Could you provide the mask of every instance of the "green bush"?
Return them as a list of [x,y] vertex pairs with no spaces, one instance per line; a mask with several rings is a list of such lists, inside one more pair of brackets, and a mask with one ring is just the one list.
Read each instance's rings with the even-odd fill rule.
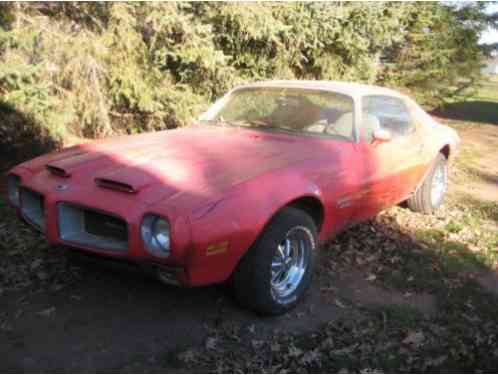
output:
[[409,3],[167,3],[8,3],[0,5],[0,101],[31,119],[57,139],[70,135],[98,137],[116,133],[131,133],[186,125],[215,99],[235,85],[244,82],[268,79],[316,79],[357,81],[393,86],[410,92],[424,102],[437,103],[462,94],[477,81],[482,54],[477,45],[479,34],[485,25],[482,6],[472,4],[462,8],[442,3],[417,4]]

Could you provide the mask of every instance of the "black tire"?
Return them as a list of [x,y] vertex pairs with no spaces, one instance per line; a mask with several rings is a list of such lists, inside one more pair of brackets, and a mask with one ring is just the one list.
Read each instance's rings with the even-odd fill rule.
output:
[[[258,313],[266,315],[281,315],[295,307],[303,297],[310,286],[312,280],[314,260],[317,243],[317,230],[314,222],[309,215],[299,209],[288,207],[276,214],[253,245],[243,257],[232,276],[231,284],[234,295],[239,304]],[[305,269],[297,286],[290,295],[283,297],[276,295],[272,286],[272,264],[274,256],[278,253],[278,248],[291,232],[296,230],[308,236],[310,245],[309,251],[302,251],[306,264]]]
[[[432,214],[441,206],[444,200],[444,196],[447,186],[447,181],[448,169],[446,157],[440,153],[437,157],[430,172],[428,173],[423,182],[411,197],[407,200],[407,204],[410,209],[416,212],[427,214]],[[444,171],[445,189],[440,198],[435,201],[432,198],[433,182],[438,169],[442,169]]]

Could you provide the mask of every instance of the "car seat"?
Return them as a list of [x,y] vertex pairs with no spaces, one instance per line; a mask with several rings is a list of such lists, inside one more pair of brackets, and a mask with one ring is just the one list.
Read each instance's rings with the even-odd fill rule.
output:
[[353,112],[346,112],[339,117],[333,124],[328,125],[326,129],[325,128],[325,133],[331,135],[337,135],[348,139],[352,139],[353,119]]

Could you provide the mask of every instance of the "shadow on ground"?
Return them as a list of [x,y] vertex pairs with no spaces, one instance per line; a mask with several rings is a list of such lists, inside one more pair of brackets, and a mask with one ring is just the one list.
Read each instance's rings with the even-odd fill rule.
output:
[[[489,370],[498,363],[492,354],[496,344],[496,299],[479,290],[473,275],[487,267],[461,240],[449,239],[447,234],[426,229],[415,235],[404,229],[404,221],[415,215],[396,207],[393,212],[381,214],[377,219],[355,226],[323,246],[311,292],[296,310],[281,317],[271,318],[260,317],[237,306],[222,285],[202,288],[186,289],[165,286],[139,273],[82,259],[71,249],[47,247],[40,249],[30,248],[41,260],[24,255],[22,261],[27,264],[31,282],[17,291],[4,292],[0,299],[0,351],[4,360],[0,365],[0,370],[12,372],[107,372],[250,371],[271,371],[274,366],[293,371],[360,371],[365,368],[406,371],[447,370]],[[19,223],[13,223],[29,244],[42,240],[40,236]],[[415,347],[405,342],[413,332],[422,332],[424,342]],[[305,355],[310,352],[319,353],[320,361],[307,362]],[[46,273],[41,278],[37,276],[41,269]]]
[[498,103],[491,101],[467,101],[461,102],[447,104],[440,108],[434,110],[432,114],[447,119],[472,122],[483,123],[498,125]]
[[[311,293],[306,302],[290,315],[276,318],[263,318],[236,306],[223,285],[189,289],[184,289],[166,286],[137,272],[72,258],[67,266],[79,275],[76,281],[58,291],[44,291],[28,293],[9,293],[1,297],[2,311],[7,312],[7,320],[13,325],[0,339],[0,346],[6,350],[1,370],[19,372],[33,371],[74,372],[116,371],[138,362],[142,370],[153,364],[161,363],[164,371],[173,370],[178,371],[178,362],[168,360],[171,353],[178,353],[194,347],[202,347],[209,336],[220,330],[227,333],[232,325],[237,326],[249,335],[254,332],[261,338],[268,337],[275,329],[284,331],[307,332],[318,329],[319,325],[341,315],[339,307],[325,303],[318,290]],[[68,249],[60,249],[65,253]]]

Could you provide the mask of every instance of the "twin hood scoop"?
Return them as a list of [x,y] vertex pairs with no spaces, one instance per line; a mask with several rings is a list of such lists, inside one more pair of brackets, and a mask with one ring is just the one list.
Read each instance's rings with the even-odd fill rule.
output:
[[[122,179],[117,179],[103,176],[94,178],[96,185],[103,188],[119,191],[129,193],[137,193],[144,184],[136,183],[134,184],[128,181],[122,181]],[[61,167],[50,164],[46,164],[46,169],[52,174],[58,177],[68,178],[71,177],[71,172]]]
[[47,166],[46,164],[46,168],[50,173],[59,177],[66,177],[64,178],[70,177],[71,174],[66,170],[64,168],[56,167],[58,166],[48,164]]
[[105,178],[95,178],[95,183],[100,187],[124,192],[129,193],[137,193],[137,189],[131,185],[127,183],[122,182],[109,179]]
[[251,136],[254,132],[225,129],[210,126],[205,128],[185,128],[164,133],[160,132],[87,144],[40,161],[31,169],[45,170],[45,175],[51,175],[53,179],[63,179],[91,193],[101,189],[136,195],[138,199],[148,202],[155,201],[181,192],[187,195],[203,197],[215,192],[227,191],[238,184],[266,173],[310,158],[317,151],[307,147],[297,153],[293,137],[289,141],[283,136],[269,135],[265,133],[257,133],[258,143]]

